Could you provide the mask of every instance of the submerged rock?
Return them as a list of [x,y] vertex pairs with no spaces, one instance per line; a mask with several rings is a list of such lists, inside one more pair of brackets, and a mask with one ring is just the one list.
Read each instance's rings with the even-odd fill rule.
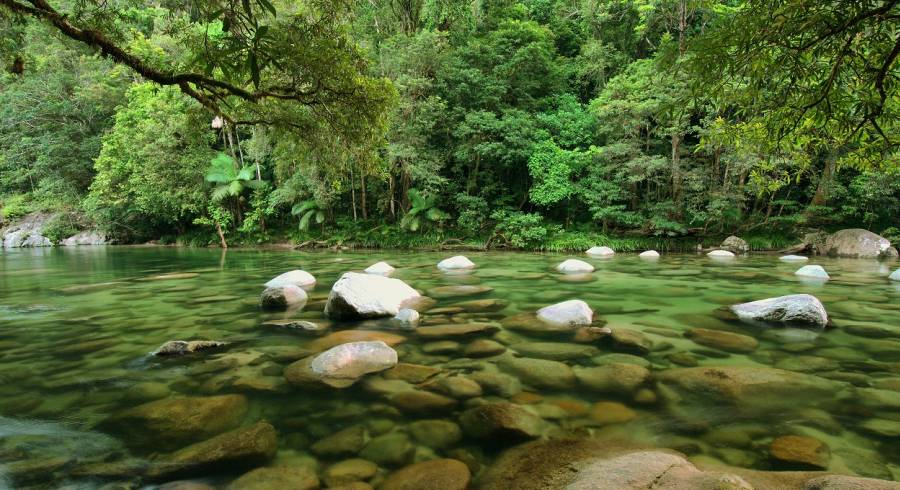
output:
[[700,328],[694,328],[687,331],[684,335],[693,341],[698,344],[730,352],[743,353],[753,352],[758,347],[759,343],[755,338],[745,335],[725,331]]
[[414,447],[406,434],[393,432],[373,438],[360,453],[360,457],[374,462],[382,466],[401,466],[410,462],[414,453]]
[[311,341],[307,346],[310,350],[320,352],[341,344],[362,341],[380,341],[390,346],[398,345],[406,340],[406,337],[393,333],[383,331],[371,330],[341,330]]
[[605,425],[620,424],[628,422],[638,417],[636,412],[625,405],[619,402],[602,401],[594,404],[589,413],[589,417],[595,422],[601,425]]
[[750,251],[750,246],[745,240],[733,235],[728,237],[721,243],[720,248],[731,252],[740,254],[744,254]]
[[265,283],[265,287],[281,287],[291,285],[303,288],[315,285],[316,281],[315,277],[311,274],[303,270],[293,270],[281,274],[270,280]]
[[344,320],[384,317],[397,315],[405,303],[421,296],[417,291],[399,279],[394,279],[376,275],[347,272],[333,286],[325,308],[325,313],[333,318]]
[[653,250],[649,250],[643,252],[639,254],[639,257],[645,259],[656,259],[660,257],[660,255],[657,251]]
[[897,257],[897,251],[891,247],[890,241],[883,237],[864,229],[844,229],[829,235],[825,241],[824,247],[820,254],[842,257],[863,258]]
[[783,256],[779,257],[779,260],[787,262],[798,262],[807,261],[810,259],[809,258],[805,256],[793,255],[785,255],[787,256]]
[[776,438],[769,447],[770,456],[779,462],[788,465],[794,469],[805,469],[809,468],[820,469],[827,469],[830,458],[830,451],[826,444],[812,437],[790,435]]
[[335,433],[321,439],[310,446],[310,450],[315,454],[320,456],[331,457],[350,455],[355,455],[365,447],[369,440],[369,434],[365,427],[361,425],[355,425],[343,429]]
[[395,268],[386,262],[380,261],[370,266],[364,270],[364,273],[384,276],[388,276],[392,275],[395,270]]
[[506,347],[502,344],[493,340],[487,339],[476,339],[466,346],[463,352],[464,356],[473,358],[488,357],[501,354],[506,351]]
[[709,257],[714,258],[732,258],[736,255],[733,252],[725,250],[714,250],[705,254]]
[[273,426],[265,422],[258,422],[253,425],[232,430],[205,441],[188,446],[169,455],[158,458],[147,474],[152,478],[170,478],[183,475],[202,474],[218,471],[233,471],[240,468],[253,467],[264,463],[273,457],[277,449],[277,434]]
[[227,488],[231,490],[282,490],[286,489],[297,490],[314,490],[319,488],[319,479],[313,469],[301,466],[276,466],[272,467],[263,467],[252,470],[238,478]]
[[536,388],[542,388],[558,390],[572,389],[576,383],[576,378],[572,368],[561,362],[539,359],[507,357],[498,363],[501,369],[517,377],[524,383]]
[[561,330],[573,330],[580,326],[586,326],[591,324],[593,320],[593,312],[589,306],[583,300],[570,300],[545,307],[537,311],[537,318],[552,327],[548,329]]
[[405,413],[416,414],[426,414],[447,412],[456,407],[457,403],[455,399],[431,392],[420,390],[406,390],[394,394],[389,397],[389,402],[394,406]]
[[521,342],[509,346],[515,351],[524,356],[534,358],[561,361],[595,356],[598,352],[596,348],[590,345],[565,343],[561,342]]
[[351,483],[365,481],[373,477],[377,473],[378,467],[375,463],[364,459],[354,458],[335,463],[326,470],[323,476],[324,481],[329,488],[338,487]]
[[475,264],[465,256],[460,255],[442,260],[437,264],[437,268],[443,270],[463,270],[475,268]]
[[309,334],[314,336],[324,334],[330,327],[326,324],[318,323],[302,320],[270,320],[262,323],[263,326],[269,326],[282,328],[292,330],[298,333]]
[[383,342],[379,341],[362,341],[349,343],[336,346],[318,355],[311,361],[310,369],[321,381],[332,386],[339,387],[349,386],[366,374],[383,371],[392,367],[398,363],[398,356],[396,351]]
[[426,339],[451,338],[464,337],[478,335],[489,335],[498,332],[500,329],[499,325],[493,323],[473,322],[475,323],[436,325],[434,326],[420,327],[416,330],[416,334],[421,337]]
[[830,277],[822,266],[818,265],[807,265],[802,267],[795,272],[795,275],[803,277],[817,279],[826,280],[830,279]]
[[591,390],[609,394],[622,395],[629,395],[633,393],[649,379],[650,373],[647,368],[635,364],[611,363],[603,366],[593,367],[575,367],[574,372],[580,385]]
[[289,284],[280,286],[268,287],[262,293],[260,299],[260,306],[265,309],[274,310],[281,310],[300,305],[307,301],[307,295],[305,291],[298,286]]
[[609,247],[605,246],[595,246],[588,249],[585,253],[590,256],[601,257],[610,257],[615,254],[614,250]]
[[383,490],[466,490],[469,486],[471,475],[468,466],[463,462],[453,459],[435,459],[407,466],[389,475],[379,488]]
[[420,420],[410,423],[408,427],[411,435],[419,443],[433,449],[442,449],[453,445],[462,440],[462,432],[459,425],[451,421],[440,419],[428,419],[424,420]]
[[568,259],[556,266],[556,270],[562,273],[570,274],[573,273],[588,273],[594,271],[594,267],[589,263],[576,259]]
[[226,342],[207,340],[184,341],[178,340],[173,340],[165,343],[152,353],[157,356],[179,356],[221,347],[226,346]]
[[509,403],[494,403],[473,408],[463,412],[460,418],[460,423],[465,434],[476,439],[488,439],[498,441],[516,440],[520,441],[539,437],[543,431],[544,423],[541,418],[517,405]]
[[746,303],[734,305],[729,308],[742,320],[785,323],[794,323],[824,326],[828,323],[828,317],[825,309],[821,302],[813,296],[808,294],[798,294],[772,298]]
[[481,285],[454,285],[450,286],[440,286],[426,290],[428,295],[435,298],[449,298],[454,297],[475,295],[487,293],[493,291],[492,287]]

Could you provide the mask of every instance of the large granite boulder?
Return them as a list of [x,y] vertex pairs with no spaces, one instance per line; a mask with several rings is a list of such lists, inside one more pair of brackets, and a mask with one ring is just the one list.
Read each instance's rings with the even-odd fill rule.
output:
[[823,249],[818,252],[824,255],[855,258],[872,258],[897,257],[897,250],[893,248],[887,239],[864,229],[844,229],[829,235],[826,240]]
[[85,230],[60,241],[59,245],[64,246],[100,245],[104,245],[109,243],[108,237],[102,232],[98,230]]
[[272,310],[282,310],[302,305],[307,301],[308,297],[306,292],[298,286],[290,284],[268,287],[261,293],[260,300],[260,305],[263,309]]
[[325,308],[325,313],[332,318],[343,320],[384,317],[391,317],[397,315],[405,303],[421,296],[417,291],[401,280],[371,274],[346,272],[333,286]]
[[280,287],[288,285],[297,286],[303,288],[307,288],[315,285],[316,281],[315,277],[307,271],[301,270],[292,270],[281,274],[271,279],[265,283],[265,287]]
[[570,274],[589,273],[594,271],[594,267],[590,264],[584,261],[576,259],[567,259],[556,266],[556,270],[565,274]]
[[392,367],[398,363],[398,356],[396,351],[383,342],[379,341],[362,341],[338,345],[318,355],[312,360],[310,368],[322,381],[333,386],[349,386],[366,374],[383,371]]
[[364,271],[364,273],[384,276],[388,276],[392,275],[395,270],[395,268],[386,262],[380,261],[368,267]]
[[547,330],[573,330],[578,327],[590,325],[593,320],[593,311],[583,300],[569,300],[545,307],[537,311],[537,318],[548,326]]
[[719,248],[723,250],[730,251],[737,254],[747,254],[750,250],[750,246],[745,240],[733,235],[726,238],[721,244]]
[[730,310],[741,320],[774,323],[798,324],[824,327],[828,322],[828,315],[822,303],[814,296],[807,294],[796,294],[760,300],[731,306]]
[[3,248],[21,248],[42,247],[53,246],[52,242],[42,234],[44,225],[56,216],[40,213],[33,213],[20,219],[17,223],[0,230],[0,238]]

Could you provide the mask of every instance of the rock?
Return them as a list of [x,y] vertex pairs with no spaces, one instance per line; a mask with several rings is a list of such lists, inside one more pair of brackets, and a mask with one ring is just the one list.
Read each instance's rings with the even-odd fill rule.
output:
[[581,260],[575,259],[568,259],[556,266],[556,271],[567,274],[578,273],[588,273],[595,271],[594,267],[590,264]]
[[401,466],[408,463],[411,459],[415,449],[408,437],[404,434],[395,432],[373,438],[360,453],[361,457],[374,462],[382,466]]
[[186,341],[175,340],[166,342],[152,353],[157,356],[179,356],[193,353],[205,350],[226,346],[226,342],[206,340]]
[[472,300],[458,303],[454,305],[455,307],[462,308],[464,312],[472,313],[489,312],[495,312],[503,309],[509,305],[508,301],[500,299],[480,299],[476,300]]
[[185,397],[161,399],[124,410],[107,419],[102,425],[124,435],[123,439],[130,443],[141,444],[151,443],[155,449],[164,450],[176,448],[185,444],[205,439],[238,426],[244,418],[248,410],[248,400],[242,395],[230,394],[210,397]]
[[364,425],[353,425],[330,435],[319,440],[310,446],[310,449],[314,454],[325,457],[335,457],[351,455],[355,455],[365,447],[369,440],[369,435]]
[[405,341],[406,337],[392,333],[382,331],[364,330],[344,330],[335,332],[314,340],[307,345],[310,350],[319,352],[341,344],[360,341],[380,341],[390,346],[395,346]]
[[377,472],[378,466],[370,461],[363,459],[356,458],[342,461],[331,466],[324,472],[323,479],[329,488],[348,484],[354,482],[370,480]]
[[417,291],[399,279],[394,279],[376,275],[347,272],[333,286],[325,308],[326,315],[341,320],[347,320],[393,316],[397,315],[405,302],[412,300],[421,296]]
[[460,342],[449,340],[438,340],[440,341],[429,342],[422,345],[421,349],[423,353],[435,355],[439,355],[456,354],[460,350],[462,346]]
[[893,281],[900,281],[900,269],[898,269],[889,275],[889,279]]
[[398,363],[398,356],[396,351],[383,342],[379,341],[363,341],[338,345],[316,356],[311,363],[311,370],[324,383],[337,387],[343,387],[351,385],[366,374],[383,371],[392,367]]
[[549,326],[548,330],[555,330],[562,331],[573,330],[580,326],[587,326],[591,324],[593,320],[593,312],[589,306],[584,301],[578,300],[570,300],[545,307],[537,311],[537,318]]
[[317,281],[313,275],[303,270],[292,270],[279,275],[265,283],[266,288],[276,288],[290,285],[305,288],[315,285]]
[[500,373],[486,372],[482,371],[469,374],[469,378],[477,382],[485,392],[507,398],[514,396],[522,391],[521,381],[517,378],[506,374]]
[[807,265],[802,267],[795,272],[795,275],[802,277],[826,280],[830,279],[830,277],[822,266],[818,265]]
[[813,478],[806,481],[803,490],[900,490],[900,483],[870,478],[866,478],[844,475],[826,475]]
[[730,352],[743,353],[747,353],[755,351],[759,344],[755,338],[745,335],[719,330],[715,330],[700,328],[691,328],[684,335],[693,341],[698,344]]
[[390,475],[380,487],[380,490],[466,490],[469,486],[471,475],[468,466],[463,462],[453,459],[436,459],[414,464],[403,468]]
[[795,469],[827,469],[830,458],[830,452],[828,446],[823,442],[813,438],[805,436],[788,435],[776,438],[769,447],[770,456],[780,463],[786,464]]
[[559,390],[572,389],[576,383],[575,374],[569,366],[563,363],[555,361],[538,359],[509,357],[501,360],[498,364],[502,370],[514,375],[523,382],[535,388],[541,388]]
[[98,230],[86,230],[80,232],[65,239],[60,242],[59,245],[64,246],[98,245],[104,245],[109,243],[105,234]]
[[745,254],[750,251],[750,247],[748,243],[744,240],[734,235],[728,237],[724,240],[720,246],[721,249],[733,252],[739,254]]
[[650,371],[641,365],[613,363],[597,367],[578,367],[574,368],[575,375],[580,385],[598,392],[620,395],[628,395],[633,393],[650,378]]
[[437,268],[441,270],[463,270],[475,268],[475,264],[466,257],[461,255],[445,259],[441,261],[437,264]]
[[319,488],[319,480],[316,474],[312,469],[301,466],[275,466],[273,467],[263,467],[252,470],[233,481],[229,486],[229,490],[281,490],[285,489],[300,490],[314,490]]
[[427,339],[447,338],[468,337],[466,336],[492,334],[500,330],[499,324],[491,323],[473,322],[475,323],[437,325],[433,326],[421,327],[416,330],[416,334],[420,337]]
[[53,245],[51,241],[46,237],[42,235],[44,225],[57,215],[53,215],[40,213],[32,213],[20,219],[15,225],[12,225],[0,231],[0,236],[3,248],[14,248],[45,247]]
[[607,327],[600,327],[586,326],[577,328],[573,337],[573,341],[581,343],[593,343],[611,334],[612,330]]
[[618,424],[627,422],[637,418],[637,413],[623,404],[618,402],[602,401],[594,404],[590,411],[589,416],[592,420],[602,425]]
[[650,361],[642,357],[635,355],[623,353],[611,353],[594,357],[592,360],[595,365],[602,366],[610,364],[634,364],[649,369],[651,365]]
[[407,308],[403,308],[391,319],[403,328],[408,329],[414,329],[419,324],[420,318],[419,312],[413,309]]
[[539,417],[519,406],[509,403],[495,403],[476,407],[463,412],[460,418],[460,423],[465,434],[476,439],[505,440],[524,440],[536,438],[541,435],[544,423]]
[[448,412],[457,406],[457,400],[442,395],[426,391],[418,390],[406,390],[394,394],[389,397],[389,402],[394,406],[403,412],[413,414],[424,414]]
[[631,353],[642,355],[649,353],[652,346],[651,342],[639,331],[622,328],[614,328],[608,337],[610,341],[615,349]]
[[432,297],[441,299],[446,298],[484,294],[493,291],[492,287],[481,285],[454,285],[450,286],[441,286],[433,288],[427,290],[427,294]]
[[441,378],[425,387],[457,399],[465,399],[482,396],[482,389],[480,385],[474,381],[463,376],[458,375]]
[[396,380],[400,380],[415,384],[421,383],[443,372],[441,368],[417,364],[405,363],[400,363],[392,368],[384,372],[382,376],[386,379]]
[[513,350],[526,357],[551,360],[562,361],[595,356],[598,352],[596,348],[589,345],[564,343],[560,342],[523,342],[510,345]]
[[427,419],[413,422],[409,424],[408,428],[412,436],[418,443],[433,449],[443,449],[454,445],[462,440],[462,432],[460,426],[451,421],[440,419]]
[[724,250],[713,250],[706,254],[708,257],[715,258],[732,258],[736,255],[730,251]]
[[274,287],[267,287],[260,296],[260,306],[265,309],[274,310],[281,310],[299,305],[307,301],[307,295],[305,291],[298,286],[292,285],[285,285]]
[[609,247],[603,246],[595,246],[588,249],[585,253],[590,256],[601,257],[610,257],[615,254],[614,250]]
[[794,294],[730,306],[731,311],[743,320],[770,322],[807,324],[823,327],[828,323],[828,317],[825,309],[821,302],[812,295],[804,294]]
[[793,255],[785,255],[787,256],[783,256],[779,257],[779,260],[787,262],[798,262],[807,261],[810,259],[809,258],[805,256]]
[[467,345],[462,354],[467,357],[477,358],[494,356],[501,354],[506,351],[506,347],[498,342],[488,339],[476,339]]
[[896,438],[900,437],[900,421],[874,418],[865,421],[858,426],[867,432],[872,433],[885,438]]
[[179,475],[200,474],[219,471],[234,471],[238,469],[256,466],[264,463],[273,457],[277,450],[277,434],[273,426],[264,422],[258,422],[253,425],[232,430],[205,441],[188,446],[169,455],[158,458],[158,464],[152,467],[147,474],[153,479],[171,478]]
[[656,259],[660,257],[660,255],[657,251],[653,250],[649,250],[643,252],[639,254],[639,257],[645,259]]
[[310,321],[300,320],[270,320],[262,323],[263,326],[269,326],[282,328],[292,330],[298,333],[314,335],[314,336],[324,334],[329,328],[328,324],[316,323]]
[[855,258],[878,258],[890,255],[891,244],[889,240],[869,231],[862,229],[844,229],[829,235],[825,242],[824,247],[819,253],[825,255]]
[[395,270],[395,268],[384,261],[380,261],[370,266],[363,271],[368,274],[385,276],[389,276],[393,274]]
[[125,393],[125,399],[138,402],[145,402],[165,398],[171,394],[171,389],[164,383],[148,381],[149,382],[141,382],[129,387]]

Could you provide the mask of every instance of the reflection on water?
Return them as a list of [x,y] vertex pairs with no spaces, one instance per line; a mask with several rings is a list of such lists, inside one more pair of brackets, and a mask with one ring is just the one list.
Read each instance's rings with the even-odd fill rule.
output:
[[[632,254],[602,260],[579,256],[597,269],[589,275],[562,276],[553,268],[568,256],[557,254],[466,253],[479,267],[471,273],[441,273],[434,264],[452,253],[227,251],[163,248],[83,247],[13,251],[0,256],[0,476],[7,486],[72,484],[91,489],[112,481],[134,481],[174,450],[262,419],[278,430],[277,460],[322,467],[358,454],[377,463],[379,476],[413,460],[447,456],[467,461],[474,470],[490,464],[505,444],[488,444],[457,428],[461,412],[489,401],[512,401],[544,419],[544,436],[571,434],[614,438],[667,447],[744,467],[771,469],[768,445],[781,434],[805,435],[825,442],[830,449],[828,470],[889,479],[900,478],[900,288],[885,278],[896,265],[864,260],[815,259],[832,277],[826,282],[805,280],[792,274],[800,265],[780,262],[774,257],[737,258],[725,261],[682,255],[643,260]],[[595,324],[623,334],[619,340],[576,338],[570,333],[541,334],[517,328],[489,329],[478,335],[428,337],[399,329],[391,322],[332,323],[322,312],[331,285],[344,271],[361,270],[382,259],[398,268],[394,275],[436,299],[438,304],[422,315],[422,326],[484,322],[511,327],[508,318],[575,297],[585,301],[595,310]],[[395,341],[401,362],[430,366],[433,374],[374,375],[349,388],[315,392],[291,386],[282,374],[286,366],[342,339],[333,332],[368,329]],[[795,293],[815,294],[827,308],[835,327],[825,331],[738,324],[720,311],[724,305]],[[312,272],[319,280],[303,310],[289,314],[263,312],[256,306],[264,281],[296,267]],[[174,340],[212,339],[230,342],[228,348],[171,360],[149,355],[164,342]],[[168,402],[151,414],[139,413],[148,402],[176,400],[197,396],[189,411],[209,402],[216,429],[194,427]],[[320,323],[331,329],[322,336],[265,322],[289,317]],[[749,368],[777,368],[796,377],[774,380],[744,379]],[[331,451],[318,443],[349,429],[365,435]],[[723,381],[692,380],[693,367],[721,366]],[[237,475],[213,467],[191,476],[224,483]],[[439,398],[394,397],[397,387],[439,394]],[[160,417],[149,430],[120,422]],[[740,334],[725,339],[691,328]]]

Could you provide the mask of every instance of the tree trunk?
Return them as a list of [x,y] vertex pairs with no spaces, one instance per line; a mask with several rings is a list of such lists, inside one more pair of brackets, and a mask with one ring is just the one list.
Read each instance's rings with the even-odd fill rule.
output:
[[811,203],[812,206],[822,206],[826,205],[828,199],[836,165],[836,158],[832,155],[829,154],[826,158],[824,167],[818,183],[817,189]]
[[222,248],[227,249],[228,248],[223,231],[218,221],[215,221],[215,225],[217,233],[220,239]]
[[350,181],[352,204],[353,218],[355,222],[357,219],[357,208],[355,188],[355,183],[354,174],[351,166],[350,175]]
[[680,160],[680,152],[681,134],[673,134],[671,138],[671,161],[672,183],[672,194],[673,200],[677,207],[679,205],[681,197],[681,183]]
[[368,219],[366,197],[366,185],[365,174],[361,173],[360,177],[361,189],[361,212],[363,220]]

